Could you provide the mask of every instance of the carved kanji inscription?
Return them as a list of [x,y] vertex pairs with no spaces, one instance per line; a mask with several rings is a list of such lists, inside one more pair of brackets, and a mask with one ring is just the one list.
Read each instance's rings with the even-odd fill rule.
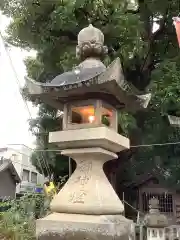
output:
[[92,163],[91,161],[87,161],[83,160],[78,163],[78,168],[77,170],[79,174],[80,175],[76,177],[74,181],[74,184],[78,184],[80,186],[78,191],[73,192],[70,196],[70,197],[69,201],[73,203],[84,203],[85,197],[87,195],[87,191],[85,190],[85,186],[89,181],[91,177]]

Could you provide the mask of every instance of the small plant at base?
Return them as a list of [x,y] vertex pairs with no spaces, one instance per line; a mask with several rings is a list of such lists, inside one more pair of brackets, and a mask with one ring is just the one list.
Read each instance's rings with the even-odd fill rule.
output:
[[5,207],[5,205],[12,206],[6,211],[1,213],[0,216],[0,239],[9,240],[35,240],[35,220],[44,216],[49,212],[49,207],[50,199],[46,199],[44,195],[42,194],[27,194],[25,195],[19,199],[14,200],[3,203]]

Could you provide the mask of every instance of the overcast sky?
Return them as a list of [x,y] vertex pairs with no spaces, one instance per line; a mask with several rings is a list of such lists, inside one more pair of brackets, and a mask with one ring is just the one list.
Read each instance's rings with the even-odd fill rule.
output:
[[[17,86],[15,75],[11,67],[9,59],[7,54],[3,46],[1,38],[0,40],[0,147],[5,145],[14,143],[17,144],[24,144],[30,147],[32,147],[35,139],[32,136],[28,129],[29,129],[28,123],[29,115],[25,105],[19,92],[18,85]],[[9,51],[13,63],[14,69],[15,67],[20,82],[22,87],[24,84],[24,76],[26,75],[26,71],[25,66],[22,60],[29,55],[35,54],[32,52],[27,52],[17,48],[12,47]],[[0,29],[3,34],[10,20],[0,14]],[[29,102],[29,106],[33,117],[36,115],[37,109],[33,108]]]

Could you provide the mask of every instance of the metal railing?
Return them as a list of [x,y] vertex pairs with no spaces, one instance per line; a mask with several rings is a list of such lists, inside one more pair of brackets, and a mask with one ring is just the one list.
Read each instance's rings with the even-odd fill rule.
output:
[[[180,225],[172,225],[165,228],[165,235],[164,240],[180,240]],[[135,226],[135,239],[138,240],[147,240],[147,230],[145,226],[141,224],[135,224],[136,228]]]

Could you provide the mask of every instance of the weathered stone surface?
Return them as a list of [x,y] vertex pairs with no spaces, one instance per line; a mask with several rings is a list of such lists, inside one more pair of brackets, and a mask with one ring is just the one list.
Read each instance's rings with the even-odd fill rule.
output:
[[81,30],[78,35],[78,44],[76,48],[76,55],[82,60],[83,60],[89,57],[100,58],[102,58],[108,51],[107,47],[103,45],[104,43],[104,34],[98,29],[92,26],[92,24],[89,25],[89,26]]
[[95,27],[91,24],[89,26],[84,28],[79,32],[78,37],[78,45],[82,44],[82,43],[90,41],[99,43],[99,44],[103,45],[104,43],[104,35],[101,30]]
[[[80,129],[77,129],[65,131],[50,132],[49,135],[49,142],[58,145],[59,149],[64,150],[62,149],[85,148],[102,148],[109,151],[114,152],[119,152],[129,148],[130,142],[129,144],[129,139],[119,134],[113,130],[105,126],[100,126],[102,127],[96,127]],[[109,160],[114,158],[113,157],[109,159]],[[85,160],[85,156],[84,154],[84,158]]]
[[149,205],[150,210],[149,208],[149,213],[145,215],[144,221],[147,227],[150,228],[163,228],[167,226],[168,226],[168,221],[167,217],[163,214],[160,213],[159,208],[159,200],[155,198],[151,198],[153,199],[150,199],[149,203],[150,207]]
[[87,59],[86,59],[78,65],[78,68],[82,69],[95,68],[101,68],[103,73],[103,71],[106,71],[106,67],[99,59],[89,58]]
[[78,214],[100,215],[107,214],[120,214],[124,211],[124,207],[105,175],[103,168],[103,164],[107,161],[118,157],[116,154],[108,151],[101,148],[84,148],[80,149],[73,149],[65,150],[61,153],[72,158],[77,162],[77,167],[75,171],[71,177],[60,192],[55,196],[51,203],[51,211],[56,212],[62,213],[62,212]]
[[[120,61],[119,57],[109,65],[106,70],[104,65],[97,59],[90,58],[81,63],[77,69],[69,72],[64,73],[58,76],[53,80],[49,83],[38,83],[32,80],[33,79],[26,78],[27,91],[33,100],[40,99],[44,102],[58,109],[63,110],[63,103],[69,101],[88,99],[101,99],[109,103],[117,109],[125,108],[131,111],[135,111],[142,108],[146,108],[151,98],[151,94],[136,95],[128,83],[124,78]],[[54,81],[56,82],[54,85]]]
[[43,219],[37,221],[37,234],[38,240],[85,240],[115,240],[119,239],[124,240],[128,240],[132,233],[133,236],[132,228],[133,222],[127,219],[121,215],[110,216],[112,215],[104,215],[98,216],[75,214],[65,214],[55,213],[50,215]]

